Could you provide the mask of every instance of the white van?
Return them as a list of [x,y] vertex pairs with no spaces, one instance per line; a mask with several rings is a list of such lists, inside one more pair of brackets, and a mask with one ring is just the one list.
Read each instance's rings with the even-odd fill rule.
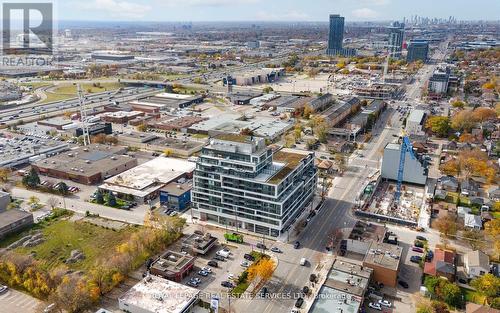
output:
[[306,258],[301,258],[300,263],[301,266],[305,266],[307,262]]
[[216,252],[216,255],[221,256],[225,258],[228,258],[230,254],[230,252],[228,251],[220,250]]

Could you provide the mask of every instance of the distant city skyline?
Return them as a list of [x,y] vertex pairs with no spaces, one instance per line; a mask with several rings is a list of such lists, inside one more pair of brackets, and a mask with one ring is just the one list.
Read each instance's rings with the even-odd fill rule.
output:
[[299,0],[276,0],[272,1],[256,0],[101,0],[71,0],[73,1],[58,1],[58,19],[63,20],[111,21],[209,21],[321,21],[327,22],[330,14],[339,14],[345,17],[347,23],[357,21],[379,21],[400,20],[416,15],[432,18],[447,18],[452,15],[458,20],[499,20],[498,15],[500,11],[500,1],[494,0],[477,0],[473,2],[466,0],[444,0],[440,1],[430,0],[411,1],[401,0],[314,0],[307,1]]

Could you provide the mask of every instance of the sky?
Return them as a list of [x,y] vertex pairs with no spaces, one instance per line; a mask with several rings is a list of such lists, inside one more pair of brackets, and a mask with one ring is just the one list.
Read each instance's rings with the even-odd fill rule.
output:
[[328,21],[328,14],[339,14],[345,17],[347,22],[352,21],[400,20],[404,17],[408,18],[412,15],[446,18],[451,15],[460,20],[500,20],[500,0],[350,0],[59,0],[57,5],[59,19],[64,20],[135,21],[264,21]]

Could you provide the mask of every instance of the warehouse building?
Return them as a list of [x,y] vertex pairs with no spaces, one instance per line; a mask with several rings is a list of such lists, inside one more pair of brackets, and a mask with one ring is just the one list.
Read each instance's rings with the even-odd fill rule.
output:
[[98,183],[107,178],[113,176],[136,166],[138,160],[124,154],[127,148],[96,144],[91,145],[80,147],[33,163],[31,166],[41,174],[61,179],[71,180],[80,183],[89,185]]
[[155,111],[156,110],[164,111],[166,110],[184,108],[194,104],[203,102],[203,97],[196,95],[179,94],[169,93],[160,93],[153,96],[142,98],[129,102],[129,103],[134,110],[140,111],[144,111],[148,109]]
[[11,199],[9,194],[0,190],[0,239],[4,238],[11,234],[18,232],[34,224],[34,222],[32,213],[15,209],[6,210],[11,201]]
[[99,190],[107,192],[112,192],[120,197],[129,196],[133,196],[135,200],[141,204],[158,197],[162,188],[169,183],[186,177],[190,178],[195,168],[195,163],[180,159],[163,157],[159,157],[128,170],[120,174],[106,180],[99,186]]

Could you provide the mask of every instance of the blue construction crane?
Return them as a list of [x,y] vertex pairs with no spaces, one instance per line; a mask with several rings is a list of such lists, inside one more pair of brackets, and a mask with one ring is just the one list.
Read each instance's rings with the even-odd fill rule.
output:
[[397,189],[395,195],[395,201],[398,202],[400,198],[401,192],[402,183],[404,174],[404,170],[406,153],[409,152],[412,159],[416,159],[411,142],[410,141],[406,134],[403,134],[402,139],[400,156],[398,172],[397,183]]

